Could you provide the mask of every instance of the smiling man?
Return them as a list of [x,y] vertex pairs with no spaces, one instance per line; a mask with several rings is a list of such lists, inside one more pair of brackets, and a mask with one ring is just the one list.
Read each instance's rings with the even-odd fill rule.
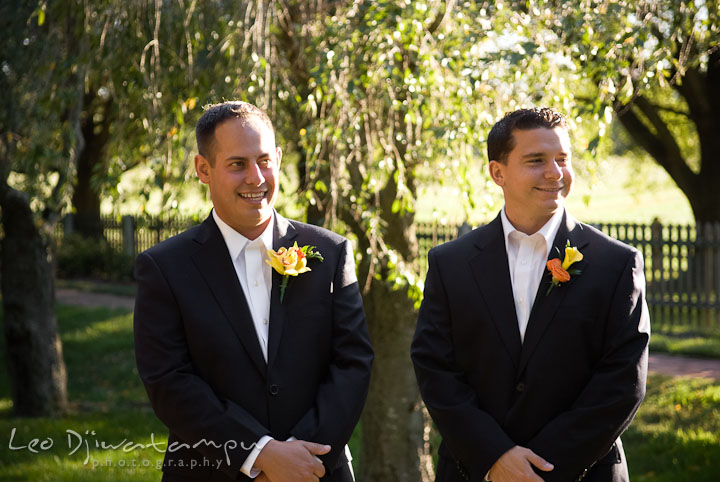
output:
[[[210,480],[257,480],[277,482],[354,481],[347,444],[366,399],[373,356],[355,274],[354,259],[349,240],[321,228],[283,218],[273,209],[278,195],[282,150],[276,146],[273,125],[263,110],[245,102],[228,102],[210,106],[198,122],[196,133],[199,153],[194,160],[199,180],[208,185],[213,204],[212,214],[201,224],[138,255],[136,266],[137,293],[134,317],[136,363],[155,412],[171,433],[163,467],[163,481]],[[292,278],[281,293],[282,277],[269,266],[268,251],[295,246],[312,246],[321,257],[306,259],[308,270]]]
[[466,235],[430,251],[424,295],[411,352],[422,397],[443,439],[439,452],[436,481],[445,482],[491,480],[495,482],[578,481],[618,482],[630,480],[620,436],[630,423],[645,393],[649,328],[642,257],[639,252],[572,218],[563,207],[573,183],[570,139],[565,118],[555,110],[535,108],[518,110],[505,116],[492,129],[488,137],[489,172],[494,181],[504,192],[505,206],[494,221]]

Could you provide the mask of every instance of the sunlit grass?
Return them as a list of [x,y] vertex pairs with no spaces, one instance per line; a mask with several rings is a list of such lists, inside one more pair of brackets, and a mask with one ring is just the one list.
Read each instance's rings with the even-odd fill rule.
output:
[[[67,481],[158,481],[163,455],[150,445],[151,439],[163,450],[167,442],[167,430],[153,414],[135,368],[132,331],[132,315],[126,310],[58,306],[57,313],[68,377],[69,411],[64,417],[31,419],[11,417],[12,405],[6,371],[0,372],[0,435],[5,441],[0,448],[0,481]],[[129,441],[128,450],[122,450]]]
[[624,438],[632,481],[675,482],[689,481],[698,482],[716,482],[718,478],[717,471],[720,458],[720,384],[706,379],[671,378],[654,376],[649,379],[647,397]]
[[676,355],[681,355],[699,357],[715,358],[720,359],[720,332],[714,331],[701,333],[697,331],[692,327],[684,326],[679,323],[671,326],[662,326],[654,327],[650,342],[650,349],[654,352],[663,352]]

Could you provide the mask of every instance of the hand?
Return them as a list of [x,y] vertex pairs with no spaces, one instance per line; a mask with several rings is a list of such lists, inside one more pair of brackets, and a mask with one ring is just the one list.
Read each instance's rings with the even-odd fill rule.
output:
[[321,461],[315,456],[325,454],[331,451],[330,446],[300,440],[284,442],[270,440],[261,451],[256,460],[254,466],[263,472],[263,476],[273,482],[316,482],[325,475],[325,469]]
[[542,480],[532,469],[533,465],[543,471],[549,471],[553,470],[554,466],[536,454],[532,450],[519,446],[515,446],[500,457],[490,469],[489,475],[492,482],[542,482]]

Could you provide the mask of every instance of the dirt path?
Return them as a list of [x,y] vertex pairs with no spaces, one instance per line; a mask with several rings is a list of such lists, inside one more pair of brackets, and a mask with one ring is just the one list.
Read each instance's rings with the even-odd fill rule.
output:
[[716,380],[720,380],[720,360],[695,358],[657,353],[650,355],[649,362],[649,372],[672,376],[686,376],[698,378],[711,378]]
[[134,307],[134,298],[132,297],[101,293],[96,293],[66,288],[60,288],[56,290],[56,299],[58,303],[77,306],[94,307],[122,308],[132,310]]
[[[710,378],[720,381],[720,360],[693,358],[663,354],[651,354],[649,358],[649,372],[672,376],[684,376]],[[134,298],[109,294],[88,292],[74,289],[57,289],[56,298],[58,302],[70,305],[93,307],[99,307],[122,308],[132,310],[134,306]]]

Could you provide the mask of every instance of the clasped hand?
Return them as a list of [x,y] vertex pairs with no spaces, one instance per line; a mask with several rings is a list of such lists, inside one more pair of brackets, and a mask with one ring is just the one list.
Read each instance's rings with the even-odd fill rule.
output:
[[532,465],[543,471],[549,471],[553,470],[554,466],[538,455],[531,450],[520,446],[516,446],[503,454],[490,469],[489,475],[492,482],[542,482],[542,479],[533,471]]
[[259,482],[316,482],[325,475],[325,469],[323,464],[317,456],[326,454],[332,450],[330,446],[300,440],[284,442],[273,440],[266,444],[256,459],[254,466],[263,472],[255,480]]

